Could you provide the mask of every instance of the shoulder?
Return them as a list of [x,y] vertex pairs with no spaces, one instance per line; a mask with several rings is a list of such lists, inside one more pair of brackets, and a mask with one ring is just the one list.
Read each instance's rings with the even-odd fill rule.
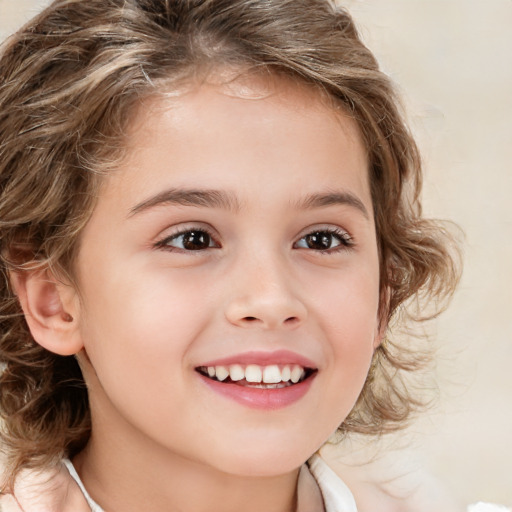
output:
[[347,484],[354,496],[359,512],[373,512],[377,510],[381,512],[430,512],[434,510],[442,512],[512,512],[511,508],[500,505],[481,502],[467,507],[457,500],[442,482],[430,473],[410,463],[410,455],[406,450],[402,452],[391,452],[378,457],[368,457],[369,462],[364,463],[349,456],[339,457],[335,447],[321,452],[322,456],[339,477]]
[[25,470],[17,477],[13,495],[4,495],[0,497],[0,512],[90,512],[90,509],[80,489],[69,473],[63,463],[57,468],[41,471]]
[[3,495],[1,496],[0,497],[0,512],[23,512],[22,510],[15,499],[12,495]]
[[[322,451],[322,456],[335,472],[347,485],[353,493],[357,506],[358,512],[373,512],[377,510],[381,512],[430,512],[434,510],[445,512],[466,512],[466,507],[458,500],[451,493],[442,482],[424,470],[411,463],[406,452],[394,452],[369,458],[364,463],[347,456],[338,457],[335,448]],[[470,512],[488,512],[476,509]]]

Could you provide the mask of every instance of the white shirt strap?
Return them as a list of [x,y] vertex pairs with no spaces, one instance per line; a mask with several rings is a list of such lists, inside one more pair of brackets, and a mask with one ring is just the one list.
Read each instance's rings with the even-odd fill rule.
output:
[[315,454],[307,461],[311,472],[317,482],[322,494],[326,512],[357,512],[357,508],[354,497],[349,489],[346,485],[340,478],[327,464],[319,455]]
[[93,501],[86,490],[77,472],[72,463],[69,459],[64,459],[63,462],[71,476],[76,482],[80,488],[87,502],[91,509],[91,512],[104,512],[102,508]]

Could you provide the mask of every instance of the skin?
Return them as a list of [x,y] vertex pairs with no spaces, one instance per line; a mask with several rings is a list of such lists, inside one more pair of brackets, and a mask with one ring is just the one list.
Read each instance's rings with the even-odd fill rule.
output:
[[79,487],[71,477],[64,465],[60,467],[39,472],[25,470],[17,476],[14,493],[0,497],[0,511],[5,512],[90,512],[90,509]]
[[[208,82],[174,99],[159,98],[145,104],[136,117],[127,141],[128,153],[120,168],[105,179],[95,210],[82,235],[76,267],[78,291],[46,272],[20,277],[15,284],[35,340],[51,350],[64,354],[78,353],[89,390],[93,424],[91,441],[74,463],[92,497],[107,510],[182,510],[202,512],[221,506],[223,511],[291,512],[295,507],[295,489],[299,467],[318,449],[350,412],[361,390],[382,331],[378,322],[379,266],[365,152],[355,122],[325,103],[317,91],[281,80],[249,79],[238,85]],[[195,370],[207,361],[254,351],[269,353],[285,348],[313,362],[316,374],[307,393],[295,403],[276,409],[254,409],[211,391]],[[228,200],[221,204],[196,205],[154,200],[166,191],[199,189],[220,191]],[[199,250],[186,250],[179,234],[188,229],[209,233],[208,243]],[[324,251],[307,236],[323,232],[328,242]],[[307,201],[328,194],[332,201]]]
[[[417,468],[411,468],[409,453],[405,451],[401,453],[392,452],[381,456],[376,460],[361,465],[361,461],[353,460],[349,455],[340,460],[339,450],[328,445],[322,451],[322,456],[350,488],[355,498],[359,512],[430,512],[434,510],[446,512],[462,512],[467,509],[451,495],[445,486],[431,475]],[[16,499],[11,495],[2,496],[0,500],[2,512],[91,512],[80,490],[63,465],[61,468],[40,473],[26,471],[18,477],[15,493]]]

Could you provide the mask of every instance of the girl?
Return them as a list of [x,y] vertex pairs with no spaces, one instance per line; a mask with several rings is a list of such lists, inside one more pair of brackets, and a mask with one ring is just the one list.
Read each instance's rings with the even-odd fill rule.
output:
[[31,510],[16,498],[15,483],[22,470],[48,471],[57,477],[40,483],[38,495],[57,496],[59,510],[154,511],[356,511],[353,494],[316,453],[334,432],[378,434],[401,428],[419,403],[402,382],[401,373],[420,367],[423,357],[392,343],[386,335],[389,322],[417,295],[439,300],[452,294],[458,271],[441,225],[422,218],[420,205],[421,171],[417,149],[399,113],[391,84],[360,40],[348,13],[322,0],[57,0],[6,43],[0,61],[0,229],[2,270],[1,357],[5,367],[1,377],[0,400],[7,504]]

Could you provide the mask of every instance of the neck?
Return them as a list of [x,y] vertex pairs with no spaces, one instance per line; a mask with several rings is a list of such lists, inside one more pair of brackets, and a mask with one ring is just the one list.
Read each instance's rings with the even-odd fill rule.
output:
[[262,512],[293,512],[296,508],[296,491],[299,469],[283,475],[271,476],[243,476],[226,473],[215,468],[173,453],[147,438],[141,437],[131,426],[105,414],[96,414],[93,407],[93,434],[87,446],[73,461],[78,472],[92,498],[108,512],[120,511],[129,512],[144,510],[163,512],[185,510],[189,512],[209,512],[216,509],[225,512]]

